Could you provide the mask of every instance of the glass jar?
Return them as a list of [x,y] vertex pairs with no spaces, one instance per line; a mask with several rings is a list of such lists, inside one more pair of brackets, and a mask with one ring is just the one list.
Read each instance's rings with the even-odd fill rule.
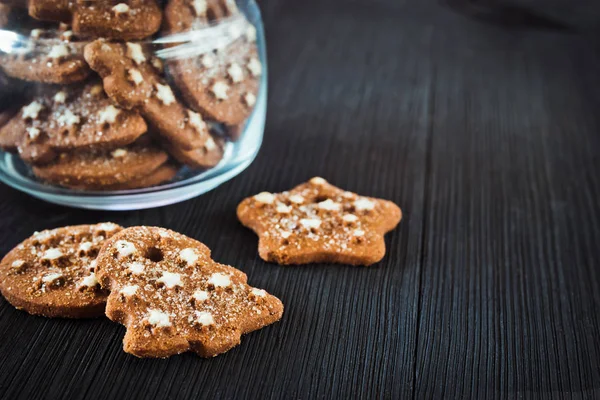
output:
[[[49,202],[81,208],[112,210],[128,210],[155,207],[182,201],[205,193],[242,172],[256,157],[262,142],[266,114],[267,78],[265,39],[259,7],[251,0],[186,0],[95,0],[70,3],[70,8],[59,13],[46,10],[0,8],[0,124],[0,180],[12,187]],[[41,14],[46,19],[70,22],[38,21],[29,16]],[[155,29],[148,37],[140,37]]]

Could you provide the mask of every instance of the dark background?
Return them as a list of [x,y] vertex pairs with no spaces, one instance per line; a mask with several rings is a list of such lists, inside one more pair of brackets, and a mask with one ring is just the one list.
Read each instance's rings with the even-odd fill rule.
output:
[[[515,4],[527,9],[476,10],[432,0],[412,1],[270,0],[262,2],[269,46],[270,93],[264,145],[255,163],[242,175],[201,197],[176,205],[150,210],[116,213],[83,211],[52,206],[0,185],[0,250],[2,255],[34,231],[57,226],[110,220],[124,225],[160,225],[197,238],[211,247],[216,260],[236,266],[248,274],[250,283],[278,295],[287,307],[282,322],[244,337],[240,347],[209,361],[187,354],[163,360],[139,360],[121,351],[124,328],[107,320],[69,321],[31,317],[0,300],[0,398],[35,398],[327,398],[600,398],[600,55],[596,33],[600,10],[593,2],[523,0]],[[285,190],[317,174],[346,189],[396,201],[406,214],[398,229],[387,235],[388,254],[380,264],[369,268],[326,265],[283,267],[264,263],[256,256],[257,237],[236,221],[235,208],[240,199],[258,192]]]

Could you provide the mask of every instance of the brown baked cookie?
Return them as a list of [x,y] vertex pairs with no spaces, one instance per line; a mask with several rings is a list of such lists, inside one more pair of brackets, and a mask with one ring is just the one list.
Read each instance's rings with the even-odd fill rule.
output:
[[101,289],[95,276],[95,260],[100,248],[107,238],[121,230],[121,226],[111,223],[72,226],[37,232],[8,253],[0,263],[0,290],[5,298],[14,306],[31,314],[53,317],[80,318],[101,316],[104,312],[107,293]]
[[[182,55],[166,61],[174,81],[190,107],[211,119],[229,125],[241,124],[250,114],[256,102],[262,68],[255,43],[256,37],[256,28],[242,18],[236,27],[241,26],[234,35],[239,38],[226,47],[206,54],[186,56]],[[238,14],[237,9],[226,6],[235,2],[214,1],[170,0],[165,9],[165,33],[178,33],[205,26],[220,18]],[[189,47],[191,44],[183,44],[182,47]]]
[[136,40],[145,38],[154,34],[159,30],[162,18],[162,9],[156,0],[124,0],[120,2],[112,0],[29,0],[29,13],[32,17],[43,20],[59,21],[69,23],[73,26],[73,31],[78,34],[96,38],[100,37],[125,40]]
[[147,131],[147,126],[142,117],[134,111],[125,110],[113,105],[104,92],[100,82],[95,80],[83,86],[67,86],[37,98],[25,107],[4,127],[0,131],[0,147],[11,149],[6,144],[16,140],[21,157],[28,163],[45,163],[55,158],[58,151],[111,149],[132,143]]
[[93,187],[122,184],[146,176],[166,162],[168,157],[166,153],[156,146],[143,143],[135,143],[126,147],[113,150],[65,153],[61,154],[56,160],[49,164],[32,167],[33,172],[37,177],[50,183],[71,187],[76,186]]
[[225,143],[222,139],[209,137],[203,146],[197,149],[187,151],[166,143],[163,144],[164,149],[174,158],[181,163],[193,169],[206,169],[214,167],[223,159]]
[[7,75],[24,80],[48,83],[61,84],[73,83],[85,79],[91,72],[83,57],[83,42],[79,42],[70,31],[62,32],[51,30],[34,29],[31,32],[28,44],[29,48],[24,51],[11,54],[0,53],[0,67]]
[[102,76],[105,90],[112,100],[124,108],[139,111],[151,124],[155,126],[158,133],[173,145],[184,150],[190,150],[202,147],[211,136],[206,125],[199,115],[194,113],[177,100],[171,88],[166,81],[159,76],[159,72],[151,63],[151,59],[140,44],[134,43],[110,43],[102,40],[98,40],[87,45],[85,49],[85,57],[91,68]]
[[371,265],[381,260],[385,254],[384,234],[395,228],[401,219],[401,209],[390,201],[366,197],[342,190],[326,182],[323,178],[315,177],[289,191],[276,194],[264,192],[243,200],[237,208],[237,215],[242,224],[256,232],[259,237],[259,254],[262,259],[281,264],[300,264],[326,262],[359,265]]
[[126,326],[127,330],[124,340],[124,351],[139,357],[164,357],[192,350],[202,357],[211,357],[227,351],[240,343],[240,336],[280,320],[283,312],[283,306],[280,300],[263,290],[248,286],[246,275],[235,268],[217,263],[210,258],[210,250],[200,242],[167,229],[152,227],[133,227],[120,232],[104,244],[98,257],[97,277],[103,287],[110,291],[106,311],[107,317]]
[[72,185],[74,186],[66,185],[66,186],[73,189],[89,191],[89,190],[102,191],[111,191],[130,190],[142,188],[148,188],[162,184],[172,180],[178,174],[178,167],[168,163],[160,166],[149,174],[129,181],[117,184],[101,186],[91,186]]

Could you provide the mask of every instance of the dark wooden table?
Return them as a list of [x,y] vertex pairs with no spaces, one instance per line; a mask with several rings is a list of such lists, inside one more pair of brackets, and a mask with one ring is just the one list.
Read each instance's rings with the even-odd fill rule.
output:
[[[64,208],[44,203],[0,185],[0,249],[3,254],[34,231],[63,225],[111,220],[124,225],[161,225],[189,235],[211,246],[215,259],[246,271],[252,284],[266,288],[284,301],[286,309],[282,322],[244,337],[240,347],[209,361],[187,354],[164,360],[140,360],[121,352],[123,328],[107,320],[71,321],[31,317],[0,300],[0,398],[62,398],[345,398],[600,398],[600,55],[594,33],[588,30],[568,33],[482,23],[458,14],[434,0],[412,1],[270,1],[264,4],[269,49],[270,95],[265,142],[257,160],[245,173],[204,196],[173,206],[134,212],[91,212]],[[324,265],[281,267],[264,263],[256,255],[256,236],[236,222],[235,205],[244,197],[264,190],[282,191],[317,174],[346,189],[393,200],[403,207],[405,216],[399,228],[387,236],[388,254],[381,263],[370,268]]]

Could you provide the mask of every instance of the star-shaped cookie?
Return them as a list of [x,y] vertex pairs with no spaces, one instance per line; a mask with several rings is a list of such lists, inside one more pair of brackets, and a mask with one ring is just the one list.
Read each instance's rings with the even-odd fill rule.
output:
[[263,260],[283,264],[301,264],[325,262],[359,265],[371,265],[381,260],[385,254],[384,234],[395,228],[400,221],[402,214],[400,208],[390,201],[362,196],[335,187],[322,178],[315,177],[289,191],[275,194],[264,192],[242,200],[237,209],[237,215],[242,224],[256,232],[259,237],[259,255]]
[[248,285],[246,275],[235,268],[217,263],[210,258],[210,251],[204,244],[183,235],[163,228],[151,227],[133,227],[124,230],[107,242],[98,255],[96,276],[102,286],[110,291],[105,314],[111,319],[126,326],[127,330],[124,340],[124,351],[139,357],[164,357],[192,350],[202,357],[211,357],[227,351],[240,343],[240,336],[280,320],[283,312],[283,306],[280,300],[261,289],[254,288]]

